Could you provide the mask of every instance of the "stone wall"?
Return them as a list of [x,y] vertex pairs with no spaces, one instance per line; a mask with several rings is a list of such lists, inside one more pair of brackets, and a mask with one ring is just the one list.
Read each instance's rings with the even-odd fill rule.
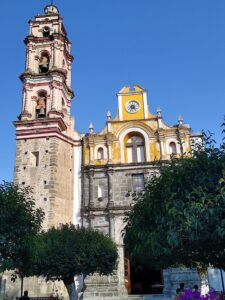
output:
[[40,138],[17,140],[16,147],[16,154],[14,176],[14,182],[26,186],[30,186],[33,190],[33,196],[38,207],[41,207],[45,213],[45,219],[43,223],[43,228],[46,229],[61,223],[72,222],[73,206],[73,151],[72,146],[56,137],[47,137],[45,138]]
[[[112,165],[95,168],[87,168],[83,169],[82,216],[84,226],[97,229],[104,233],[109,235],[117,244],[119,257],[118,262],[118,267],[113,276],[105,277],[91,276],[86,279],[87,288],[85,292],[86,297],[96,296],[109,297],[127,294],[124,284],[124,248],[122,232],[124,225],[124,212],[130,208],[133,201],[133,197],[137,194],[133,192],[132,181],[132,174],[144,174],[145,181],[158,169],[151,164],[136,164],[132,166],[122,165],[124,166]],[[103,186],[103,197],[98,198],[98,185]],[[101,285],[98,284],[100,277],[101,279]]]
[[184,287],[192,289],[194,285],[198,285],[200,290],[201,285],[201,281],[198,273],[196,269],[182,268],[169,268],[171,269],[167,269],[163,270],[164,284],[164,291],[163,291],[166,296],[174,296],[176,293],[176,289],[179,288],[180,283],[184,283]]
[[[31,277],[29,278],[24,278],[24,290],[28,290],[29,294],[29,296],[44,296],[42,297],[48,296],[46,297],[53,296],[57,296],[66,300],[69,299],[67,291],[63,283],[58,281],[54,282],[48,281],[50,282],[46,282],[44,278],[40,277]],[[15,297],[20,297],[21,289],[21,280],[18,278],[15,283],[11,281],[11,274],[10,272],[6,272],[2,274],[1,273],[0,279],[1,283],[0,288],[0,299],[9,299],[7,300],[15,299]]]

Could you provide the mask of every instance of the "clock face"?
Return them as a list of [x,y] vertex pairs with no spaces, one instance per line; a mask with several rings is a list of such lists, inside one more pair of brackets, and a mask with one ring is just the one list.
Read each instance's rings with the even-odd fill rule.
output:
[[138,111],[140,108],[139,102],[135,101],[137,100],[132,100],[128,102],[127,102],[126,106],[126,110],[130,113],[134,113]]

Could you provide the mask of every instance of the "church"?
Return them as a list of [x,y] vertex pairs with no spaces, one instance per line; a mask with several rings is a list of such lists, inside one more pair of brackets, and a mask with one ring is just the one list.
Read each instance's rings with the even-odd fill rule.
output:
[[[36,204],[44,210],[45,214],[43,229],[69,222],[82,226],[94,228],[111,237],[117,244],[119,256],[118,268],[111,277],[91,276],[87,279],[84,299],[111,299],[120,295],[137,294],[159,294],[170,295],[181,279],[196,282],[197,274],[192,270],[183,270],[175,269],[158,271],[152,270],[144,270],[140,273],[132,268],[123,240],[122,231],[124,227],[124,212],[130,209],[134,198],[142,192],[146,181],[159,170],[159,162],[169,160],[172,155],[180,155],[191,150],[196,141],[202,138],[200,133],[192,133],[189,125],[183,123],[183,119],[179,117],[178,122],[172,126],[165,123],[159,107],[154,115],[149,109],[147,90],[139,85],[118,87],[117,99],[118,115],[112,116],[108,111],[105,128],[100,132],[95,132],[93,125],[89,124],[89,132],[82,134],[74,129],[74,119],[70,112],[72,100],[74,93],[71,86],[71,74],[73,58],[71,54],[71,44],[58,9],[55,5],[46,5],[43,15],[38,15],[29,21],[29,33],[25,39],[26,51],[26,61],[24,73],[20,77],[23,86],[22,97],[22,108],[18,120],[13,122],[16,129],[16,153],[14,173],[14,182],[18,184],[32,187]],[[31,296],[38,295],[48,296],[55,291],[52,284],[44,285],[42,279],[27,279],[28,288]],[[16,294],[16,286],[12,287],[12,283],[7,287],[9,276],[5,282],[5,293],[9,295]],[[63,287],[57,287],[57,292],[64,293]]]

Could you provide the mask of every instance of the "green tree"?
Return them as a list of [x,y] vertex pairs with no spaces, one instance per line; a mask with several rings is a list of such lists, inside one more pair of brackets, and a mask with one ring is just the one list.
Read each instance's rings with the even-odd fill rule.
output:
[[77,299],[77,294],[74,282],[74,276],[83,274],[83,278],[96,272],[102,275],[108,275],[112,273],[116,266],[117,257],[118,257],[116,244],[108,237],[97,231],[83,228],[77,228],[71,224],[66,224],[58,228],[52,228],[47,231],[40,234],[37,239],[35,270],[35,275],[40,275],[45,277],[47,281],[50,280],[62,280],[66,286],[70,299],[73,300]]
[[0,185],[0,271],[3,271],[7,269],[16,270],[14,275],[18,275],[23,278],[24,276],[29,275],[31,264],[31,260],[33,253],[32,249],[34,237],[41,228],[41,225],[44,215],[43,211],[35,207],[35,203],[32,197],[31,189],[27,187],[21,187],[12,183],[6,183],[6,182]]
[[132,261],[137,261],[141,264],[158,269],[182,266],[190,267],[205,268],[211,263],[213,266],[225,269],[225,151],[224,142],[218,149],[211,139],[206,139],[205,147],[191,153],[191,155],[184,155],[179,159],[175,158],[160,167],[160,174],[153,176],[146,185],[144,194],[138,198],[130,212],[127,213],[125,219],[127,223],[125,230],[125,243],[131,255]]

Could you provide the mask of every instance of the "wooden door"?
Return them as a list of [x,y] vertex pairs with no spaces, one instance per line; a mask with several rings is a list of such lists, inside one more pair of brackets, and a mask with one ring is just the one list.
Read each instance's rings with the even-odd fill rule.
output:
[[126,257],[125,256],[124,263],[124,268],[125,286],[128,292],[128,294],[131,294],[131,280],[130,276],[131,278],[130,269],[130,259]]

